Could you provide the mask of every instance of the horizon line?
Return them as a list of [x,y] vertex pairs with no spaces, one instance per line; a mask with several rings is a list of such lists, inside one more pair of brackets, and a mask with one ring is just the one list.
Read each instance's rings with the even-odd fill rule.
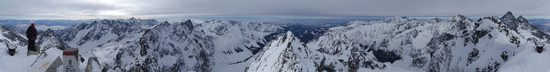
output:
[[[170,18],[176,18],[197,17],[205,17],[203,18],[212,17],[289,17],[310,18],[343,18],[364,17],[450,17],[459,15],[461,14],[458,14],[454,15],[450,15],[442,16],[444,15],[438,16],[440,15],[434,16],[422,16],[418,15],[418,16],[413,15],[409,16],[402,16],[398,15],[392,16],[370,16],[366,15],[350,16],[318,16],[298,15],[176,15],[156,16],[96,16],[92,17],[72,16],[1,16],[0,14],[0,20],[83,20],[104,19],[127,19],[131,18],[148,19]],[[513,15],[517,17],[522,16],[528,19],[550,19],[550,15]],[[486,17],[495,16],[493,15],[463,15],[471,18],[482,17]],[[498,17],[500,17],[505,14],[501,14],[503,15],[498,15]]]

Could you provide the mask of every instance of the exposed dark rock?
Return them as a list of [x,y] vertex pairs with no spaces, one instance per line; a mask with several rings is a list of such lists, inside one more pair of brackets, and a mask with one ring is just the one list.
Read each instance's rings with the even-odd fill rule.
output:
[[423,67],[428,63],[428,59],[425,57],[420,57],[418,58],[414,58],[412,61],[412,66],[419,68]]
[[537,51],[535,52],[542,53],[544,51],[544,47],[542,46],[537,46],[535,50]]
[[375,50],[372,52],[376,58],[378,62],[388,62],[392,63],[396,61],[396,60],[400,60],[401,58],[401,56],[400,56],[396,53],[392,51],[379,50]]
[[471,63],[479,58],[479,50],[475,48],[473,48],[473,51],[469,53],[468,58],[468,64],[472,64]]
[[193,24],[191,20],[186,20],[183,24],[188,27],[189,30],[193,30],[194,28]]
[[499,19],[500,20],[502,24],[507,25],[505,26],[515,31],[517,31],[518,23],[516,17],[511,13],[513,12],[508,11],[506,14]]
[[501,52],[503,53],[500,55],[503,60],[506,61],[508,60],[508,56],[507,51],[503,51],[505,52]]
[[323,58],[321,62],[319,64],[315,63],[316,67],[316,71],[319,72],[336,72],[335,68],[334,70],[333,68],[335,67],[331,64],[327,65],[325,65],[325,60],[327,59]]
[[479,42],[479,38],[480,38],[488,34],[489,32],[490,31],[482,30],[476,30],[475,29],[474,34],[472,38],[474,40],[472,41],[475,45],[476,44]]
[[511,36],[509,42],[515,44],[516,44],[517,47],[519,47],[520,42],[518,37],[514,36]]
[[481,69],[477,68],[476,69],[477,71],[475,72],[498,72],[498,70],[500,67],[500,63],[494,62],[496,64],[492,65],[488,65],[488,66]]
[[456,15],[458,16],[454,16],[452,22],[453,22],[457,23],[451,28],[454,29],[463,30],[468,28],[470,26],[469,22],[471,22],[471,19],[470,19],[465,16],[461,15]]

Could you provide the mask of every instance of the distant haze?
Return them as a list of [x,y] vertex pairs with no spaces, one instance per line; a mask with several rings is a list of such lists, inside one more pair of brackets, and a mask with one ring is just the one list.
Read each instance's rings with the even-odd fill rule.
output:
[[546,17],[550,15],[550,0],[0,0],[0,18],[6,19],[7,18],[45,19],[68,18],[116,18],[139,17],[152,17],[175,16],[199,16],[203,15],[218,16],[245,16],[265,15],[305,16],[450,16],[460,14],[471,16],[497,16],[502,15],[507,11],[512,11],[517,15]]

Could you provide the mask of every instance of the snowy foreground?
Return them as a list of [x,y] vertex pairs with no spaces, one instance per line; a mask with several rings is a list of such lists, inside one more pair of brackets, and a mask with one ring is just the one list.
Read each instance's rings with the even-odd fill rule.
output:
[[[39,32],[38,45],[46,52],[40,58],[36,55],[26,56],[26,37],[12,29],[3,26],[0,30],[0,72],[38,72],[45,71],[54,60],[62,55],[62,49],[69,48],[79,48],[82,61],[79,61],[81,71],[85,71],[87,66],[93,66],[91,71],[98,72],[102,71],[129,72],[155,71],[168,72],[174,71],[179,72],[193,71],[200,72],[318,72],[324,71],[329,72],[418,72],[424,71],[435,72],[474,72],[478,71],[487,72],[499,71],[506,72],[545,72],[550,71],[550,54],[547,49],[541,53],[535,52],[536,48],[548,49],[550,36],[547,32],[532,25],[523,17],[516,17],[510,11],[501,17],[494,16],[473,19],[460,15],[455,16],[449,19],[437,19],[421,20],[403,17],[398,17],[390,19],[377,21],[352,21],[337,27],[320,27],[313,29],[306,29],[314,26],[296,27],[291,25],[261,22],[245,22],[221,20],[188,20],[181,22],[160,22],[150,19],[135,19],[99,20],[74,26],[54,32],[50,30]],[[18,53],[14,56],[9,56],[5,50],[17,47]],[[37,59],[36,64],[31,65]]]

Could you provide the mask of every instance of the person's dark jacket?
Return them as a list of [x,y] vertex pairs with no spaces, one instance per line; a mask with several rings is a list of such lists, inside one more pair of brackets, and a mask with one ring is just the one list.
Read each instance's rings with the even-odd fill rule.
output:
[[35,41],[37,37],[37,31],[35,27],[35,24],[31,24],[31,27],[30,25],[26,32],[28,40],[28,50],[31,51],[38,51],[35,46],[36,46],[35,43]]
[[26,34],[27,34],[27,38],[30,40],[36,40],[37,32],[36,27],[35,29],[35,24],[31,24],[31,26],[27,29]]

